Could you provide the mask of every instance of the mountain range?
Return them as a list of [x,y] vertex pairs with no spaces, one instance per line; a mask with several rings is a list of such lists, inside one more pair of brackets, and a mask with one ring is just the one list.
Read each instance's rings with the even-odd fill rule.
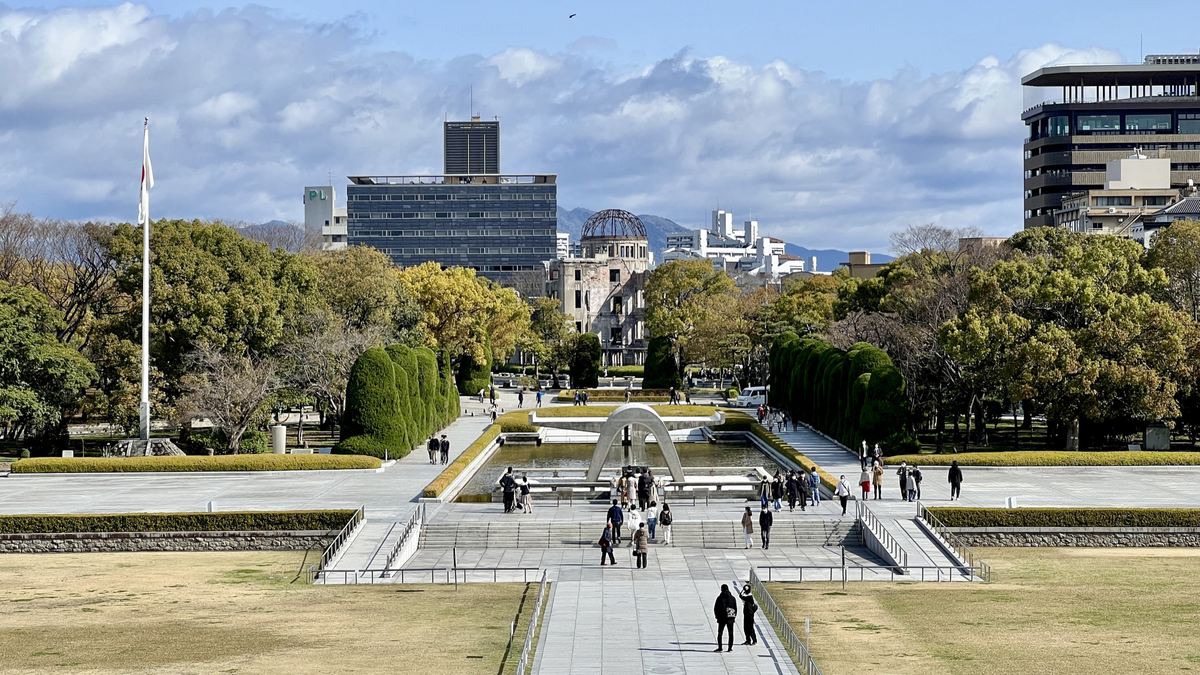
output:
[[[637,214],[645,226],[650,247],[655,253],[656,260],[661,261],[663,252],[666,248],[666,233],[692,229],[678,224],[670,219],[650,214]],[[835,249],[811,249],[794,244],[785,242],[785,253],[804,258],[806,262],[812,255],[818,258],[817,269],[821,271],[829,271],[835,269],[843,262],[848,262],[848,252]],[[557,211],[558,231],[571,233],[572,241],[578,241],[585,221],[595,212],[584,208],[576,208],[568,210],[560,206]],[[895,259],[891,256],[872,253],[871,258],[872,263],[888,262]]]

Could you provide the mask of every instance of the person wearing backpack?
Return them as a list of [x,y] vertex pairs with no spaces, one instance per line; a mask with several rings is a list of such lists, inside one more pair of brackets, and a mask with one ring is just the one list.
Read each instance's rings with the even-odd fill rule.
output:
[[737,601],[731,593],[727,584],[722,584],[720,593],[714,605],[714,614],[719,627],[716,652],[721,652],[721,642],[724,631],[728,630],[729,634],[727,651],[732,651],[735,624],[737,615]]
[[671,526],[673,522],[673,516],[667,503],[664,503],[658,519],[658,526],[662,529],[664,545],[671,545]]
[[745,645],[756,645],[758,642],[754,624],[754,616],[758,608],[749,583],[746,583],[739,594],[743,602],[743,624],[746,641],[741,644]]

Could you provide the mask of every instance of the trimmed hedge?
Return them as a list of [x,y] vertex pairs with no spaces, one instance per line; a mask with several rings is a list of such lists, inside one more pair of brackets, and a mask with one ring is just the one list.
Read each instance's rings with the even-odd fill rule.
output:
[[494,357],[490,345],[490,340],[485,339],[484,346],[484,363],[477,363],[469,355],[464,355],[460,362],[457,377],[457,390],[460,395],[475,396],[481,388],[486,390],[492,386],[490,368]]
[[854,451],[865,441],[869,446],[878,443],[885,454],[894,455],[917,450],[920,444],[909,433],[907,423],[908,411],[905,380],[884,351],[867,343],[856,343],[847,352],[821,340],[800,338],[793,333],[785,333],[775,340],[769,353],[771,380],[769,403],[773,407],[786,409],[792,417],[837,440]]
[[644,373],[644,366],[607,366],[608,377],[643,377]]
[[244,471],[320,470],[335,469],[378,469],[381,465],[380,459],[372,457],[313,454],[294,455],[256,454],[250,455],[140,457],[78,458],[42,458],[22,459],[12,464],[12,473],[98,473],[121,472],[189,472]]
[[644,387],[667,389],[674,387],[678,389],[682,388],[682,382],[673,346],[669,338],[663,337],[652,337],[647,346],[647,354],[644,369]]
[[997,508],[929,507],[929,511],[946,526],[951,527],[1200,527],[1200,509],[1170,508],[1021,508],[1012,509]]
[[429,498],[436,498],[447,488],[454,479],[466,469],[469,464],[485,450],[490,443],[498,437],[501,432],[501,425],[493,424],[488,427],[479,438],[461,453],[457,459],[453,462],[427,486],[423,489],[423,496]]
[[935,455],[913,454],[889,457],[884,460],[884,464],[895,465],[904,462],[928,466],[949,466],[954,460],[961,466],[1017,467],[1026,466],[1193,466],[1200,465],[1200,452],[1126,451],[1093,452],[1081,451],[1008,451],[1004,452],[979,452]]
[[[669,402],[669,391],[658,389],[630,389],[630,401],[642,403],[663,402]],[[625,389],[585,389],[589,397],[589,401],[616,402],[624,403]],[[578,388],[561,390],[556,397],[557,402],[571,403]]]
[[361,355],[352,368],[347,387],[347,402],[341,440],[334,448],[334,453],[365,455],[381,458],[401,458],[439,429],[443,428],[459,415],[459,401],[448,374],[441,374],[436,357],[427,347],[412,348],[402,345],[392,345],[385,348],[370,348]]
[[0,515],[0,534],[42,534],[96,532],[148,532],[317,530],[338,531],[354,516],[355,510],[314,510],[308,511],[189,513],[143,513],[64,515]]
[[593,333],[585,333],[579,336],[570,364],[571,379],[573,384],[581,388],[597,387],[601,366],[602,350],[598,336]]

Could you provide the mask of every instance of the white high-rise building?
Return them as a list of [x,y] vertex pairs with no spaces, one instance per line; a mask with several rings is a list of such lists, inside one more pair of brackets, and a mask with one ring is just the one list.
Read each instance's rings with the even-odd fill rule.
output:
[[322,234],[322,250],[337,250],[347,246],[347,208],[335,206],[336,194],[332,185],[304,187],[305,231],[314,231],[319,228]]

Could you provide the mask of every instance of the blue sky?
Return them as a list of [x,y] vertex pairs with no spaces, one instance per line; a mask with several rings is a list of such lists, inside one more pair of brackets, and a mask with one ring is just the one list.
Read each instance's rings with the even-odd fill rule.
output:
[[1195,51],[1200,42],[1200,7],[1194,2],[1156,2],[1152,12],[1121,3],[840,3],[592,2],[322,3],[303,1],[278,7],[171,2],[135,5],[95,2],[0,8],[0,69],[8,80],[0,90],[0,200],[42,216],[128,220],[136,214],[141,117],[151,115],[156,177],[154,215],[255,221],[301,218],[301,187],[354,173],[440,172],[440,120],[467,114],[471,86],[480,115],[501,117],[503,171],[558,173],[562,207],[622,207],[695,225],[718,203],[741,219],[752,209],[764,232],[805,246],[886,250],[887,234],[910,223],[935,222],[1007,235],[1020,226],[1021,74],[1047,63],[1138,61],[1140,34],[1147,54]]

